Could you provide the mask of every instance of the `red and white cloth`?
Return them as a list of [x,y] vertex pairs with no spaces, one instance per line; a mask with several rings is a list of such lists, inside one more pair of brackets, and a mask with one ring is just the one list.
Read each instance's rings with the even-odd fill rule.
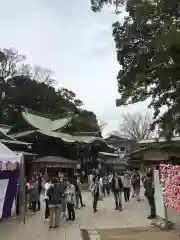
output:
[[180,211],[180,167],[179,165],[163,164],[160,167],[161,173],[160,180],[162,185],[164,198],[164,202],[166,207],[169,208],[174,208],[178,211]]

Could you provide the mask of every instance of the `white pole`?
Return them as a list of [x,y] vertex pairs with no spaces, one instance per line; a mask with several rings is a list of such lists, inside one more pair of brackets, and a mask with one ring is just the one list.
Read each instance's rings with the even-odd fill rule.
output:
[[26,205],[25,201],[26,197],[25,188],[25,171],[24,158],[24,154],[21,154],[20,172],[19,187],[20,195],[19,193],[20,197],[20,211],[21,221],[23,220],[24,225],[26,222]]

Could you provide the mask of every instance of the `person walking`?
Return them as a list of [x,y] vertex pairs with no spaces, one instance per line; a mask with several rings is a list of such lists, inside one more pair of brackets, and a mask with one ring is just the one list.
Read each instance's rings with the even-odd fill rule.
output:
[[85,207],[85,203],[84,205],[82,198],[82,194],[80,193],[82,193],[81,184],[81,180],[79,176],[77,176],[77,181],[76,179],[77,183],[77,188],[78,192],[77,193],[79,199],[78,203],[79,201],[81,205],[81,207]]
[[140,175],[138,171],[136,171],[134,179],[134,184],[133,182],[135,195],[137,201],[140,201],[140,196],[141,182]]
[[49,228],[55,228],[59,227],[60,221],[60,213],[61,199],[62,193],[59,184],[58,179],[52,179],[50,188],[48,189],[47,194],[47,195],[49,199],[49,208],[50,212],[49,223]]
[[143,182],[145,190],[144,196],[145,195],[148,201],[150,208],[150,213],[148,217],[146,218],[151,219],[157,218],[156,217],[156,213],[155,202],[154,195],[155,191],[154,187],[153,174],[152,170],[149,170],[147,173],[146,177],[145,177]]
[[61,217],[62,219],[66,217],[66,207],[65,194],[66,188],[67,186],[65,182],[63,177],[60,177],[60,188],[62,193],[61,198]]
[[101,177],[99,173],[98,175],[100,176],[99,179],[99,200],[102,201],[103,199],[103,191],[104,183],[103,182],[104,180],[102,176]]
[[125,202],[129,201],[130,199],[130,195],[131,181],[131,177],[129,173],[127,172],[125,172],[123,179],[123,184],[124,196]]
[[109,188],[111,192],[112,189],[112,184],[113,174],[111,172],[108,176],[109,184]]
[[93,183],[94,174],[91,172],[88,177],[89,185],[89,191],[91,191]]
[[37,210],[38,211],[40,211],[41,207],[40,197],[42,189],[42,178],[41,174],[37,174],[36,178],[37,180],[38,186],[38,190],[39,198],[37,202],[38,207]]
[[105,197],[107,193],[108,197],[110,194],[110,186],[108,174],[106,173],[103,179],[103,193]]
[[70,221],[68,220],[74,221],[75,219],[75,212],[74,208],[75,202],[75,188],[72,181],[67,181],[67,185],[65,193],[66,199],[65,197],[67,206],[68,214],[68,218],[65,220]]
[[30,191],[30,200],[32,208],[33,213],[35,213],[37,209],[36,208],[37,203],[39,199],[38,184],[38,182],[36,178],[37,177],[33,177],[31,186]]
[[132,175],[131,179],[132,189],[133,191],[132,198],[134,198],[136,194],[135,193],[135,187],[134,183],[136,179],[136,173],[134,169]]
[[51,185],[50,180],[51,179],[47,179],[47,180],[44,185],[44,194],[45,208],[45,221],[49,221],[49,217],[50,213],[49,208],[49,199],[47,195],[47,192]]
[[100,180],[100,176],[98,175],[96,175],[93,181],[93,185],[91,191],[93,199],[93,209],[94,213],[97,212],[97,204],[100,197],[100,190],[101,192],[100,188],[101,188],[99,181]]
[[122,195],[123,185],[121,177],[117,175],[117,174],[116,172],[113,176],[112,181],[112,191],[114,195],[115,205],[115,210],[123,211],[122,210],[122,197],[121,197]]
[[26,184],[27,196],[27,206],[28,204],[27,208],[30,210],[32,210],[32,204],[30,199],[30,195],[32,187],[33,182],[32,179],[29,179]]
[[79,206],[79,187],[77,181],[77,176],[74,176],[72,182],[73,180],[73,184],[75,188],[75,208],[77,209],[81,208]]

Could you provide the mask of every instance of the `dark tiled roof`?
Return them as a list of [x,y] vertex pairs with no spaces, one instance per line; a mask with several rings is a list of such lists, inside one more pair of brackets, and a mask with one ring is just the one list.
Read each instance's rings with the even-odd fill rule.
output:
[[154,149],[155,150],[167,148],[171,147],[171,148],[173,147],[180,150],[180,144],[178,144],[171,142],[173,143],[169,143],[168,145],[168,143],[153,145],[149,147],[145,148],[142,149],[142,148],[137,149],[133,151],[128,155],[131,156],[132,156],[142,152],[146,152],[146,151]]
[[22,137],[23,136],[27,136],[33,134],[41,135],[45,135],[50,137],[60,139],[66,142],[75,143],[73,142],[85,143],[89,144],[95,142],[95,141],[104,142],[103,138],[91,136],[75,136],[68,134],[60,132],[57,132],[49,130],[40,130],[39,129],[35,130],[22,132],[16,134],[12,134],[11,137],[18,138]]
[[76,164],[79,162],[75,160],[71,160],[60,156],[45,156],[43,157],[37,158],[31,162],[36,163],[59,163],[72,164]]

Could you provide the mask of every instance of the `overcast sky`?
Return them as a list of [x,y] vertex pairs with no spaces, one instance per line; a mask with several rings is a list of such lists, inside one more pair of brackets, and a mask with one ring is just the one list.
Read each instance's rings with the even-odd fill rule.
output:
[[[65,87],[75,92],[79,98],[83,101],[86,108],[95,112],[99,118],[109,123],[106,132],[116,130],[120,115],[125,111],[138,111],[143,108],[143,104],[127,107],[129,108],[116,108],[115,104],[115,100],[118,96],[116,78],[119,68],[116,58],[115,46],[112,36],[112,23],[117,20],[117,16],[110,10],[100,13],[93,13],[90,8],[90,0],[5,0],[0,3],[1,8],[0,19],[1,36],[0,37],[0,48],[7,48],[12,47],[16,48],[22,53],[26,55],[30,64],[37,64],[43,67],[51,69],[56,72],[56,77],[59,87]],[[121,22],[124,16],[118,16]]]

